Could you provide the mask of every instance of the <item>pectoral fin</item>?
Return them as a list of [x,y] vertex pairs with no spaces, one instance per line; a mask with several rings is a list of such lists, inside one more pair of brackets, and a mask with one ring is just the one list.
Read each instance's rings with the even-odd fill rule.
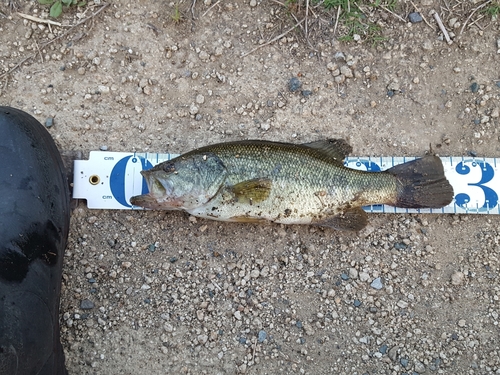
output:
[[368,220],[366,212],[360,207],[356,207],[334,216],[315,223],[313,224],[319,226],[324,226],[333,228],[337,230],[352,231],[358,231],[364,228],[367,224]]
[[268,198],[271,190],[272,184],[271,180],[262,178],[254,179],[241,182],[232,186],[231,190],[234,195],[235,199],[239,202],[245,202],[251,204],[262,202]]

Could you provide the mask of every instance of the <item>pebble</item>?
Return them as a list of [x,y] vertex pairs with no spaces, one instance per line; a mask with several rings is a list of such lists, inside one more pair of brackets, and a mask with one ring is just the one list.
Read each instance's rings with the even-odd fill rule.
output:
[[407,308],[408,307],[408,303],[406,301],[400,300],[397,302],[397,306],[403,309]]
[[251,0],[250,3],[250,7],[252,7],[252,8],[256,6],[257,5],[257,1],[255,0]]
[[234,315],[234,316],[237,320],[241,320],[242,316],[241,318],[241,312],[238,310],[236,310],[233,315]]
[[88,310],[93,309],[95,305],[94,304],[93,302],[87,299],[83,299],[80,304],[80,308],[83,310]]
[[472,93],[477,93],[479,90],[479,85],[475,82],[474,82],[470,85],[470,89]]
[[196,97],[196,103],[199,104],[203,104],[205,101],[205,97],[203,95],[199,94]]
[[388,346],[385,344],[383,345],[379,348],[379,352],[383,354],[386,354],[388,349]]
[[301,93],[304,97],[310,97],[308,96],[312,95],[312,91],[310,90],[302,90]]
[[391,348],[388,353],[388,357],[393,361],[395,361],[397,356],[397,351],[398,353],[399,347],[397,346],[395,346]]
[[107,151],[108,150],[108,146],[104,145],[101,145],[100,148],[101,151]]
[[423,19],[419,12],[411,12],[413,13],[409,13],[408,17],[410,22],[413,23],[418,23],[423,21]]
[[407,368],[409,363],[409,360],[405,358],[401,358],[400,361],[401,365],[405,368]]
[[462,328],[466,326],[466,320],[464,319],[460,319],[457,324],[458,324],[458,326]]
[[349,271],[349,277],[353,279],[356,279],[358,276],[358,271],[354,268],[350,268]]
[[298,78],[294,77],[289,80],[288,87],[289,91],[294,92],[300,89],[302,85],[302,84]]
[[353,77],[353,73],[351,69],[346,65],[345,65],[340,68],[340,73],[346,77],[347,78],[351,78]]
[[370,277],[368,273],[366,272],[361,272],[360,271],[359,276],[360,281],[364,282],[368,281]]
[[376,277],[378,278],[374,279],[370,285],[373,288],[377,290],[379,290],[383,288],[383,284],[381,279],[380,277]]
[[47,118],[45,122],[45,126],[48,128],[52,127],[54,122],[54,118],[50,117],[48,118]]
[[354,306],[356,307],[360,307],[362,303],[360,300],[356,299],[354,301]]
[[451,281],[452,285],[458,286],[462,284],[463,283],[465,279],[465,275],[461,272],[459,271],[457,271],[453,273],[451,277]]
[[262,330],[261,329],[258,333],[258,340],[260,343],[264,342],[265,339],[266,341],[267,335],[266,331]]

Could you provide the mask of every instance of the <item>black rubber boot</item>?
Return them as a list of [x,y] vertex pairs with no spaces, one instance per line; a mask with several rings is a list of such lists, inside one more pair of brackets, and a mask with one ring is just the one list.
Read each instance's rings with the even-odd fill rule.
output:
[[69,227],[69,189],[60,154],[47,130],[32,116],[17,109],[0,106],[0,374],[18,375],[47,374],[53,375],[66,374],[63,352],[59,332],[59,305],[63,259]]

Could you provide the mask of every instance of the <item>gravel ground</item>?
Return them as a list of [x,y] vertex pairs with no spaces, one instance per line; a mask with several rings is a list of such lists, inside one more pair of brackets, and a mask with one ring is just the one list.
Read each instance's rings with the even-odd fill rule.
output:
[[[357,235],[312,227],[223,223],[198,219],[179,212],[92,211],[82,202],[75,202],[65,260],[61,306],[62,338],[69,374],[235,374],[500,374],[499,321],[500,307],[500,219],[494,215],[370,215],[370,225]],[[424,23],[402,22],[391,14],[378,11],[369,14],[382,28],[386,40],[375,46],[364,42],[340,43],[334,34],[334,19],[312,17],[309,43],[301,30],[292,31],[269,45],[262,45],[294,25],[287,9],[274,1],[197,1],[193,21],[189,3],[115,1],[97,16],[75,29],[68,28],[98,10],[103,4],[64,11],[61,27],[23,19],[2,3],[0,7],[0,103],[24,109],[46,124],[62,151],[99,150],[180,153],[208,143],[245,139],[262,139],[300,143],[325,138],[348,138],[356,155],[420,156],[431,146],[441,155],[499,157],[500,59],[500,24],[486,17],[459,33],[468,16],[461,3],[419,2],[420,12],[436,30]],[[429,10],[438,9],[446,26],[457,35],[450,46],[441,39]],[[20,12],[44,19],[48,12],[34,1],[22,2]],[[6,75],[2,75],[32,53],[37,56]],[[402,17],[415,10],[410,2],[402,2]],[[184,18],[174,23],[176,8]]]

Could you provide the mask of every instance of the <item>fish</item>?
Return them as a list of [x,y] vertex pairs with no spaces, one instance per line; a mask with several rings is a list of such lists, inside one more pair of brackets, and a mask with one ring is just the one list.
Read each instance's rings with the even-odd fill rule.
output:
[[441,208],[451,203],[454,196],[453,188],[446,178],[440,158],[434,155],[427,155],[381,172],[358,171],[344,166],[344,159],[353,149],[344,139],[326,139],[302,144],[285,143],[260,140],[245,140],[208,145],[186,153],[141,172],[150,193],[131,197],[131,205],[158,210],[181,210],[197,217],[230,222],[257,222],[268,221],[284,224],[306,224],[348,231],[359,231],[367,225],[368,217],[362,206],[381,204],[404,208]]

